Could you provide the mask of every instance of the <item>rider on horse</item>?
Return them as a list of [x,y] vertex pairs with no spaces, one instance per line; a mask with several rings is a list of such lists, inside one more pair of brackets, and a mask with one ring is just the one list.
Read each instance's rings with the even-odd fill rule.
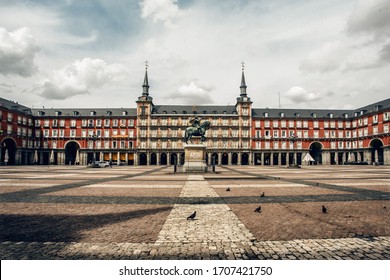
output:
[[200,126],[200,122],[201,120],[202,119],[198,118],[198,116],[196,116],[190,120],[190,122],[192,125],[192,127],[194,127],[199,131]]

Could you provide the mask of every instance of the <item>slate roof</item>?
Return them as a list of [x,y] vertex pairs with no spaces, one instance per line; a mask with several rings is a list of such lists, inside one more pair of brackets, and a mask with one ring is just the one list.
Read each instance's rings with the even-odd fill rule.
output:
[[194,114],[194,109],[198,115],[203,114],[237,114],[235,106],[226,106],[204,105],[193,105],[195,106],[189,105],[154,105],[152,114]]
[[[34,116],[55,117],[59,116],[72,117],[114,117],[123,116],[123,111],[127,112],[127,116],[136,116],[136,108],[52,108],[48,109],[44,108],[35,108],[30,110]],[[91,115],[91,112],[95,112],[95,115]],[[74,112],[78,112],[78,115],[75,115]],[[42,116],[40,112],[44,113]],[[109,111],[112,114],[108,114]]]
[[6,108],[6,109],[14,111],[17,111],[24,114],[31,114],[31,109],[14,101],[8,100],[5,99],[0,97],[0,107]]

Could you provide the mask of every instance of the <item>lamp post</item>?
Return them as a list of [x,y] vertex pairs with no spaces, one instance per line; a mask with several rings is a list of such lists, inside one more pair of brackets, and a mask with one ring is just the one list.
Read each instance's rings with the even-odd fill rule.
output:
[[96,160],[96,154],[95,147],[95,143],[97,139],[97,136],[94,134],[93,133],[90,137],[91,142],[92,140],[93,146],[92,144],[93,156],[93,162],[97,161]]
[[293,158],[292,166],[295,167],[297,166],[295,162],[294,146],[295,143],[297,139],[295,135],[293,133],[290,137],[290,140],[292,144],[292,148]]

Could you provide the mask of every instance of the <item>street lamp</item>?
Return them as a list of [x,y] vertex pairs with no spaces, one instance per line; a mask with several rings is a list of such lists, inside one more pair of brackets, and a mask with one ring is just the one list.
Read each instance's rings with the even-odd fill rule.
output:
[[293,161],[292,165],[295,167],[296,166],[295,161],[294,146],[295,141],[296,143],[297,138],[293,133],[290,137],[290,140],[292,144]]
[[93,133],[90,137],[90,141],[91,140],[93,144],[92,148],[93,152],[93,162],[97,161],[96,160],[96,154],[95,147],[95,143],[97,139],[97,136],[94,134]]

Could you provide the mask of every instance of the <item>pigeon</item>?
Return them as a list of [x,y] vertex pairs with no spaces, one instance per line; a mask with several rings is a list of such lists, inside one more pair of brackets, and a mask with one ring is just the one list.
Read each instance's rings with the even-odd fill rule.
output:
[[191,219],[192,221],[194,219],[196,215],[196,210],[194,213],[187,217],[187,220]]
[[264,192],[259,196],[261,197],[265,197],[265,192]]
[[323,213],[327,213],[327,210],[323,204],[322,206],[322,211]]
[[253,211],[258,213],[261,212],[261,206],[258,207]]
[[226,191],[230,191],[230,190],[229,186],[226,190]]

